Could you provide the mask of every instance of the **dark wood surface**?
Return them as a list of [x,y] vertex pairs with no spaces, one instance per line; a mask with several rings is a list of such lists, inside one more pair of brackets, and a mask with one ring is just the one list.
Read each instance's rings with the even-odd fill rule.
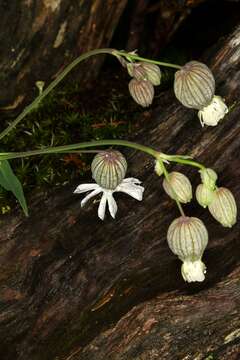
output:
[[[193,203],[185,207],[187,214],[200,217],[205,223],[209,231],[210,239],[204,258],[208,270],[206,281],[200,284],[185,284],[180,274],[180,263],[168,248],[166,240],[167,229],[172,220],[178,216],[176,206],[162,191],[162,180],[153,173],[153,160],[136,151],[124,151],[129,160],[129,175],[141,179],[145,187],[144,201],[139,203],[123,194],[116,196],[119,206],[116,221],[109,217],[103,222],[97,218],[97,204],[92,202],[84,209],[80,209],[80,197],[72,194],[75,184],[33,197],[30,201],[30,216],[27,220],[20,212],[5,217],[1,222],[0,243],[1,270],[0,275],[0,360],[97,360],[208,359],[232,360],[240,357],[240,304],[239,261],[240,257],[239,222],[231,229],[225,229],[212,218],[208,212]],[[197,160],[214,169],[219,175],[219,185],[230,187],[238,203],[240,198],[240,168],[239,164],[240,134],[240,26],[231,36],[209,51],[206,58],[217,80],[217,94],[224,96],[228,105],[235,105],[227,117],[216,127],[201,128],[196,112],[183,108],[174,97],[172,91],[163,93],[159,101],[160,105],[154,112],[146,112],[142,119],[142,129],[133,139],[165,152],[192,155]],[[175,166],[190,177],[194,186],[200,182],[199,175],[195,169]],[[80,183],[91,179],[79,179]]]
[[[1,86],[4,91],[0,91],[0,110],[13,110],[19,107],[25,102],[29,103],[29,99],[36,97],[38,91],[35,85],[35,81],[45,81],[47,85],[61,70],[79,55],[95,48],[108,47],[120,17],[128,0],[113,1],[109,0],[91,0],[73,1],[51,0],[28,0],[10,1],[0,0],[0,7],[1,18],[0,27],[0,64]],[[95,78],[104,57],[98,56],[82,64],[74,74],[84,86],[90,81]]]

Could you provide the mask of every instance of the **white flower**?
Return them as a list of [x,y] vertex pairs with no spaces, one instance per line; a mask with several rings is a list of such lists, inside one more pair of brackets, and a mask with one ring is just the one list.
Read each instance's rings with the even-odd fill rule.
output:
[[123,192],[131,196],[140,202],[142,200],[144,189],[144,187],[140,185],[142,183],[138,179],[132,178],[126,178],[113,190],[103,188],[96,183],[86,184],[81,184],[75,189],[74,193],[83,193],[88,191],[92,191],[81,201],[82,208],[86,204],[89,199],[97,195],[102,192],[103,193],[99,204],[98,211],[98,215],[101,220],[104,220],[106,208],[106,204],[108,204],[109,212],[114,219],[117,211],[117,204],[113,196],[113,192]]
[[211,126],[216,126],[220,120],[224,118],[225,114],[229,113],[228,112],[228,108],[223,100],[220,96],[214,96],[212,100],[209,105],[204,107],[203,109],[198,111],[198,116],[200,120],[200,122],[202,126],[206,125]]
[[206,272],[206,267],[204,263],[199,259],[199,260],[192,261],[190,260],[185,260],[182,265],[181,270],[182,275],[185,281],[190,282],[196,282],[194,281],[200,282],[204,281]]

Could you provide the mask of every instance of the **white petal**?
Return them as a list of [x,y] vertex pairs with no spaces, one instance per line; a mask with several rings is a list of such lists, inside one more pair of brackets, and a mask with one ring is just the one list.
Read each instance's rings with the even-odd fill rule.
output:
[[89,183],[87,184],[82,184],[78,185],[76,189],[75,188],[74,193],[81,193],[85,192],[99,188],[99,185],[95,183]]
[[113,193],[109,191],[105,194],[107,195],[107,199],[108,203],[109,211],[112,217],[115,218],[115,217],[117,210],[118,209],[117,204],[112,194]]
[[199,259],[200,260],[191,261],[187,260],[183,262],[181,269],[182,275],[185,281],[190,282],[200,282],[204,281],[206,272],[206,267],[204,263]]
[[117,192],[123,192],[131,196],[137,200],[141,201],[143,196],[144,189],[145,188],[139,185],[141,183],[138,179],[130,178],[126,178],[128,179],[124,179],[122,183],[120,185],[119,184],[115,190]]
[[108,195],[104,192],[103,191],[103,195],[102,195],[98,209],[98,215],[101,220],[104,220],[106,208],[107,196]]
[[98,189],[95,190],[90,193],[86,196],[85,196],[81,202],[81,207],[82,207],[86,204],[89,199],[95,196],[101,192],[102,190],[99,186]]
[[124,183],[139,184],[143,183],[138,179],[134,178],[125,178],[122,182],[121,184]]
[[228,112],[228,108],[223,100],[220,96],[215,95],[209,105],[198,111],[198,116],[200,120],[201,125],[204,126],[205,124],[209,126],[216,126],[220,120],[222,120],[224,117]]

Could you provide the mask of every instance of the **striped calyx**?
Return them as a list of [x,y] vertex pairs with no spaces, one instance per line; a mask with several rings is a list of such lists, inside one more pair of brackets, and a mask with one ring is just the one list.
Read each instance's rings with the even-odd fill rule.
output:
[[173,221],[170,226],[168,230],[167,237],[168,244],[172,252],[175,254],[183,261],[187,259],[192,260],[192,261],[201,258],[206,247],[208,242],[208,233],[206,228],[202,221],[198,218],[194,217],[181,216]]
[[233,195],[229,189],[222,187],[221,187],[214,191],[214,194],[213,199],[211,202],[208,207],[209,210],[212,216],[225,227],[231,227],[236,223],[237,219],[237,208],[235,200]]
[[185,281],[189,282],[198,281],[202,281],[205,279],[206,267],[201,260],[204,251],[207,245],[208,241],[208,233],[206,228],[202,221],[199,218],[182,216],[173,221],[170,226],[168,230],[167,237],[168,244],[173,253],[176,254],[183,263],[181,268],[181,272],[183,277]]
[[130,76],[131,76],[137,80],[146,80],[150,81],[153,86],[157,86],[160,85],[161,79],[161,71],[159,67],[157,65],[145,62],[139,62],[137,63],[130,63],[127,65],[127,69]]
[[192,61],[185,64],[180,70],[175,73],[174,90],[175,94],[177,98],[185,107],[200,110],[204,107],[209,105],[214,96],[215,90],[215,80],[211,71],[206,65],[200,62]]
[[148,63],[144,62],[142,62],[141,65],[145,72],[148,80],[152,83],[152,85],[156,86],[160,85],[161,79],[161,72],[160,67],[155,64]]
[[207,186],[203,184],[199,184],[196,189],[196,198],[198,202],[202,207],[206,208],[212,202],[214,195],[214,191],[207,187]]
[[192,197],[192,187],[190,182],[188,178],[183,174],[179,172],[173,172],[169,173],[168,179],[164,179],[163,183],[163,187],[165,191],[171,198],[175,200],[177,198],[178,201],[182,203],[187,203],[191,201]]
[[151,82],[147,80],[136,80],[134,77],[129,83],[129,91],[131,95],[135,101],[137,103],[143,107],[148,107],[152,103],[154,96],[154,88]]
[[214,190],[216,187],[216,183],[218,176],[216,172],[213,169],[209,168],[204,168],[199,171],[202,183],[208,188],[211,190]]
[[136,79],[137,80],[148,80],[147,77],[147,75],[141,63],[128,63],[127,68],[129,75]]
[[126,174],[127,168],[127,162],[125,158],[119,151],[111,150],[102,151],[97,154],[94,158],[91,165],[92,175],[93,179],[95,180],[98,185],[105,189],[115,190],[117,186],[121,183],[124,178]]

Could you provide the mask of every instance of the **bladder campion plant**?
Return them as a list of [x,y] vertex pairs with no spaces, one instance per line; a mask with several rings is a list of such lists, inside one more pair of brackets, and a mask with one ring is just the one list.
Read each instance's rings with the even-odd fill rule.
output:
[[[191,182],[184,174],[175,171],[168,173],[167,164],[174,163],[189,165],[199,170],[201,181],[196,190],[196,199],[201,206],[208,209],[214,218],[224,227],[231,227],[236,223],[237,211],[236,203],[233,195],[229,189],[223,187],[217,188],[217,173],[212,169],[208,168],[185,155],[168,155],[144,145],[123,140],[114,140],[108,139],[61,146],[23,152],[0,152],[0,185],[7,190],[13,192],[27,216],[28,211],[21,184],[10,167],[8,160],[46,154],[73,152],[83,152],[96,153],[91,166],[92,176],[96,183],[80,184],[73,193],[81,193],[88,192],[81,202],[81,206],[85,205],[87,201],[101,193],[101,198],[98,209],[98,217],[104,221],[107,205],[111,216],[115,218],[117,211],[117,204],[114,198],[114,192],[124,192],[139,201],[143,199],[144,188],[140,180],[130,177],[125,178],[127,170],[127,161],[121,152],[113,149],[95,150],[88,148],[95,148],[101,146],[120,146],[132,148],[141,151],[154,158],[154,170],[157,175],[163,177],[163,187],[168,196],[175,201],[180,213],[180,217],[174,220],[168,229],[167,240],[170,248],[179,258],[183,262],[181,270],[183,278],[186,282],[201,281],[205,280],[206,267],[202,260],[203,253],[208,243],[208,233],[206,227],[200,219],[186,216],[182,205],[191,201],[193,192]],[[183,66],[144,58],[133,52],[119,51],[115,49],[97,49],[84,54],[75,60],[44,90],[42,85],[38,96],[0,135],[0,140],[6,135],[21,121],[49,94],[72,69],[82,61],[94,55],[103,54],[109,54],[116,57],[132,78],[129,83],[129,91],[134,101],[143,107],[151,106],[154,96],[154,87],[161,84],[161,71],[159,65],[176,69],[174,84],[174,91],[177,98],[185,107],[198,110],[198,115],[201,125],[216,126],[219,122],[228,113],[228,108],[221,97],[215,95],[215,81],[211,70],[204,64],[197,61],[191,61]]]

